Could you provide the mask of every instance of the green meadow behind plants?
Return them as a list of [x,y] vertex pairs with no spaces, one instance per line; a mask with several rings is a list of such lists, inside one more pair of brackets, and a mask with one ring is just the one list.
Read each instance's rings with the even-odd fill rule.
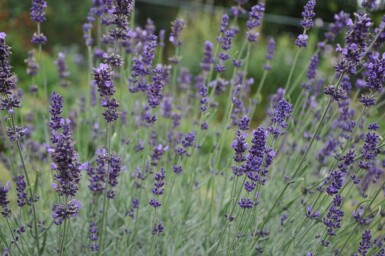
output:
[[[255,3],[237,0],[221,12],[180,11],[168,28],[149,19],[141,26],[134,22],[147,19],[136,8],[134,0],[92,1],[88,11],[83,13],[84,6],[79,7],[84,23],[72,28],[82,39],[70,47],[49,43],[63,37],[59,29],[52,31],[46,13],[56,12],[55,6],[42,0],[33,0],[29,6],[21,5],[12,15],[30,12],[27,16],[21,15],[20,20],[28,21],[21,34],[3,29],[0,33],[0,122],[0,255],[313,255],[385,255],[384,110],[383,85],[385,81],[384,34],[385,19],[375,1],[366,1],[353,13],[347,4],[347,12],[326,13],[334,19],[323,27],[314,26],[319,2],[309,0],[298,15],[302,32],[278,33],[265,28],[264,14],[275,1]],[[26,29],[31,36],[27,42],[21,35]]]

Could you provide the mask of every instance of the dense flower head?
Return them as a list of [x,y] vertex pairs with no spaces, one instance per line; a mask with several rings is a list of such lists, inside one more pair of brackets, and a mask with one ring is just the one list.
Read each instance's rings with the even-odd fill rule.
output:
[[21,100],[18,96],[14,95],[9,95],[8,97],[1,99],[0,104],[0,110],[7,110],[10,115],[13,115],[14,113],[14,108],[21,108],[22,106]]
[[39,23],[43,22],[46,20],[45,13],[44,9],[47,8],[47,4],[46,1],[42,0],[32,0],[31,13],[31,17],[32,21]]
[[238,126],[239,124],[239,129],[243,131],[245,131],[249,130],[250,124],[250,119],[249,117],[245,115],[246,116],[242,116],[239,121]]
[[371,238],[372,238],[371,231],[369,230],[365,230],[363,234],[362,233],[362,238],[359,245],[358,251],[360,254],[361,255],[366,256],[368,252],[372,245]]
[[243,209],[249,209],[253,208],[254,204],[252,200],[247,198],[242,198],[238,203],[239,206]]
[[254,28],[261,25],[261,22],[262,16],[265,10],[265,4],[263,3],[259,3],[251,8],[251,10],[249,13],[249,18],[247,22],[247,27],[250,29]]
[[368,132],[370,133],[367,133],[365,138],[365,142],[361,151],[363,160],[361,160],[359,164],[361,168],[365,169],[369,169],[370,167],[370,162],[375,159],[379,152],[379,150],[377,147],[378,144],[380,139],[379,135],[373,132]]
[[149,205],[150,205],[155,208],[157,208],[161,206],[161,203],[154,198],[153,198],[149,201]]
[[11,70],[12,67],[9,63],[9,58],[12,53],[11,52],[11,48],[5,43],[6,33],[2,32],[0,32],[0,83],[0,94],[11,94],[11,90],[15,87],[15,82],[14,75]]
[[338,45],[336,50],[341,53],[342,56],[339,61],[335,69],[338,73],[345,73],[356,74],[356,68],[362,57],[362,56],[366,49],[367,45],[367,39],[369,35],[369,30],[373,24],[367,14],[359,12],[360,13],[355,14],[356,18],[355,23],[351,21],[348,23],[349,29],[346,35],[345,42],[345,48]]
[[235,31],[232,29],[228,29],[230,30],[226,30],[223,37],[222,36],[220,40],[222,49],[226,51],[230,50],[232,46],[232,40],[235,36]]
[[272,126],[269,127],[269,132],[273,134],[276,137],[280,136],[279,135],[284,133],[284,129],[288,126],[287,119],[291,117],[291,114],[293,110],[293,106],[284,99],[283,99],[278,102],[278,103],[274,111],[274,114],[271,120]]
[[252,143],[252,145],[250,149],[249,150],[250,154],[252,154],[260,158],[263,158],[264,155],[266,150],[267,134],[267,133],[264,128],[260,127],[258,127],[257,130],[253,130],[252,135],[253,136],[251,141]]
[[107,196],[109,199],[113,199],[115,196],[115,192],[113,189],[114,186],[115,188],[118,184],[118,178],[122,170],[121,163],[121,158],[114,154],[111,154],[108,159],[110,166],[109,174],[108,179],[108,183],[111,187],[109,191],[107,192]]
[[337,171],[333,171],[330,175],[329,180],[330,183],[327,189],[327,192],[329,195],[333,195],[338,193],[342,187],[344,182],[344,178],[343,173],[342,174],[339,170],[335,170]]
[[115,93],[115,89],[113,81],[113,72],[110,67],[106,64],[101,63],[98,68],[93,68],[93,75],[94,77],[93,84],[97,86],[101,100],[102,106],[106,109],[103,113],[104,118],[108,122],[112,122],[117,120],[119,116],[117,109],[119,105],[118,101],[112,97]]
[[240,131],[236,131],[236,136],[234,140],[231,145],[231,146],[235,152],[235,154],[233,157],[234,161],[237,162],[243,162],[247,159],[246,158],[244,155],[248,147],[248,143],[246,141],[246,134],[242,134]]
[[323,222],[326,227],[327,227],[327,231],[329,236],[335,236],[335,230],[340,228],[341,227],[341,223],[343,219],[344,215],[344,213],[341,208],[343,203],[343,199],[341,195],[336,195],[333,199],[332,205],[329,210],[326,216],[326,217],[323,218]]
[[62,203],[54,205],[52,209],[52,216],[54,220],[54,224],[59,225],[61,225],[65,219],[67,219],[71,217],[77,217],[79,209],[82,207],[82,203],[74,198],[69,201],[67,205]]
[[369,130],[374,130],[375,131],[380,129],[380,126],[376,123],[370,123],[368,127]]
[[78,161],[78,156],[75,150],[74,142],[73,140],[71,131],[68,123],[63,125],[63,130],[61,133],[57,133],[53,134],[52,140],[52,145],[49,151],[51,155],[53,162],[51,165],[52,170],[56,171],[54,177],[57,181],[51,186],[61,195],[70,196],[74,196],[78,189],[81,174],[80,173],[80,164]]
[[15,126],[14,128],[8,127],[6,131],[6,133],[8,137],[11,142],[18,141],[23,137],[31,132],[29,130],[27,127],[23,127]]
[[10,216],[11,212],[9,208],[9,204],[10,202],[7,197],[8,197],[8,193],[10,189],[10,182],[8,181],[4,187],[1,183],[0,186],[0,206],[2,207],[2,211],[1,212],[2,216],[6,218],[6,217]]
[[184,148],[186,148],[194,146],[194,142],[196,137],[196,133],[194,132],[190,132],[186,134],[182,140],[182,144]]
[[55,92],[54,91],[51,95],[50,100],[50,107],[49,112],[51,115],[49,125],[53,132],[54,131],[58,130],[63,127],[64,121],[62,117],[60,116],[62,112],[63,106],[63,97]]
[[343,99],[346,99],[348,96],[347,92],[341,87],[337,87],[334,85],[327,85],[329,86],[325,86],[324,91],[325,94],[330,96],[330,97],[332,101],[336,101],[338,102]]
[[367,82],[366,84],[371,90],[381,91],[383,83],[385,82],[385,53],[381,55],[377,52],[376,52],[369,55],[369,59],[364,65],[366,72],[365,71],[367,78],[366,77]]
[[304,5],[304,10],[302,13],[303,20],[300,23],[303,28],[304,26],[304,29],[311,29],[309,28],[313,27],[313,18],[315,17],[314,8],[316,4],[316,1],[314,0],[309,0],[305,6]]
[[46,36],[42,33],[37,33],[35,32],[32,37],[31,42],[33,44],[38,45],[42,45],[46,43],[47,41],[47,40]]
[[161,89],[162,89],[165,83],[163,73],[163,69],[161,65],[159,65],[153,70],[152,82],[149,87],[148,90],[148,102],[151,108],[156,108],[159,104],[160,106],[160,99],[162,95],[161,93]]
[[180,19],[178,19],[174,21],[172,25],[172,29],[171,33],[169,37],[169,41],[176,47],[181,45],[182,44],[180,40],[181,33],[185,27],[185,21]]
[[26,191],[25,193],[26,185],[25,179],[23,175],[21,175],[16,177],[16,181],[17,199],[17,203],[20,208],[28,203],[27,193],[26,195]]
[[374,96],[375,95],[369,94],[371,95],[362,95],[359,100],[359,102],[363,104],[363,105],[367,107],[375,105],[376,103]]
[[308,35],[304,34],[300,34],[300,36],[299,34],[296,40],[295,43],[298,47],[306,47],[307,45]]
[[259,34],[258,32],[254,31],[255,28],[261,25],[262,17],[265,10],[265,5],[263,2],[252,7],[250,12],[249,13],[249,18],[246,24],[248,29],[247,33],[247,37],[248,41],[253,42],[257,41]]

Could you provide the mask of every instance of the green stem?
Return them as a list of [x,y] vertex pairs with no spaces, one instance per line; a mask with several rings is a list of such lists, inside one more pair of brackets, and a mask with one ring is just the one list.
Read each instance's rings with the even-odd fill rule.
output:
[[[60,250],[59,256],[62,256],[64,252],[65,241],[66,239],[67,229],[68,219],[67,217],[64,221],[64,227],[63,236],[61,241]],[[68,199],[66,196],[66,205],[65,209],[67,209],[68,205]]]
[[18,245],[17,241],[16,240],[12,229],[10,225],[7,217],[5,217],[8,227],[11,233],[12,237],[14,241],[15,246],[16,246],[19,251],[21,255],[25,255],[22,251]]
[[285,86],[285,92],[288,92],[291,81],[294,71],[296,65],[300,54],[302,52],[302,48],[298,48],[295,56],[294,59],[293,63],[292,63],[288,79],[287,78],[287,82]]

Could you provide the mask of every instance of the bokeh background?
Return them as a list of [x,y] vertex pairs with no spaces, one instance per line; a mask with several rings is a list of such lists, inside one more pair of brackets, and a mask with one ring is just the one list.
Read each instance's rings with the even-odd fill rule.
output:
[[[149,17],[154,21],[157,31],[164,29],[169,33],[171,22],[178,17],[186,20],[187,26],[183,33],[182,66],[187,68],[194,73],[199,71],[199,64],[203,51],[203,45],[206,40],[215,41],[221,16],[234,4],[234,0],[136,0],[135,23],[143,27]],[[48,37],[48,43],[43,47],[48,85],[52,91],[58,83],[57,72],[53,64],[59,51],[66,52],[70,71],[70,80],[78,86],[86,88],[84,72],[86,68],[86,49],[82,35],[82,26],[86,19],[87,14],[91,5],[92,0],[68,0],[64,1],[48,0],[48,7],[46,11],[47,21],[42,24],[42,32]],[[303,7],[307,0],[267,0],[266,5],[266,10],[262,27],[260,41],[253,50],[251,63],[249,69],[249,74],[254,77],[257,83],[262,74],[265,55],[266,43],[271,35],[277,43],[277,50],[271,73],[268,77],[262,95],[268,95],[276,91],[277,87],[285,83],[292,58],[295,38],[298,33],[302,33],[302,28],[299,24]],[[28,51],[34,48],[30,41],[32,35],[36,30],[36,24],[31,21],[29,12],[31,1],[23,0],[0,0],[0,30],[8,34],[7,40],[13,51],[11,62],[19,79],[19,87],[26,91],[31,85],[31,80],[27,77],[25,61]],[[359,9],[357,0],[318,0],[315,10],[316,14],[315,27],[311,32],[309,48],[315,48],[318,41],[322,41],[329,22],[333,22],[333,14],[342,10],[352,14]],[[173,48],[166,46],[164,57],[167,63],[168,51],[172,55]],[[375,15],[379,24],[383,10],[376,10]],[[244,8],[248,9],[260,1],[252,0]],[[332,67],[330,63],[323,65],[321,62],[321,71]],[[302,64],[300,59],[299,66],[304,65],[311,56],[304,56]],[[238,21],[242,28],[247,18],[246,16]],[[257,111],[256,115],[263,116],[262,107],[261,112]],[[241,40],[237,40],[234,44],[240,44]],[[279,68],[273,67],[279,64]]]

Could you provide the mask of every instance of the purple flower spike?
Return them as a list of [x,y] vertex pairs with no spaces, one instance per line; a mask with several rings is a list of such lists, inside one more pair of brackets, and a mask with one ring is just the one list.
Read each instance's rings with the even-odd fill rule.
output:
[[176,47],[180,46],[182,44],[180,40],[181,33],[185,27],[185,23],[184,20],[175,20],[172,25],[172,31],[169,37],[169,41]]
[[15,87],[15,82],[14,75],[11,70],[12,67],[9,63],[9,58],[12,53],[11,52],[11,48],[5,43],[6,33],[2,32],[0,32],[0,71],[1,69],[0,76],[0,94],[9,95],[11,94],[11,90]]
[[300,24],[304,29],[308,29],[307,30],[313,27],[313,18],[315,17],[314,8],[316,4],[316,1],[314,0],[309,0],[305,6],[304,5],[304,10],[302,13],[303,19]]
[[28,203],[27,195],[25,191],[26,187],[26,184],[25,179],[23,175],[19,176],[17,176],[16,184],[17,196],[17,203],[20,208]]
[[2,209],[1,213],[4,218],[9,217],[11,213],[10,208],[9,210],[9,205],[10,201],[7,199],[7,195],[10,189],[10,182],[8,181],[5,187],[0,184],[0,205],[2,208]]
[[111,71],[110,67],[106,64],[101,63],[98,68],[94,68],[93,71],[94,80],[91,82],[98,87],[99,94],[101,98],[102,107],[106,108],[103,115],[107,122],[112,122],[117,120],[119,116],[117,109],[119,105],[118,101],[112,97],[115,93],[115,89],[113,81],[113,71]]
[[41,23],[45,21],[46,19],[44,9],[47,8],[47,4],[46,1],[42,0],[32,0],[31,13],[31,17],[32,21],[39,23]]
[[365,230],[363,234],[362,233],[362,238],[359,245],[358,252],[361,254],[359,255],[366,256],[368,252],[372,245],[371,238],[372,238],[371,231],[369,230]]
[[326,227],[327,227],[327,231],[329,236],[335,236],[335,230],[340,228],[341,227],[341,223],[344,216],[344,212],[341,209],[341,205],[342,207],[343,200],[342,196],[338,195],[336,195],[333,200],[332,205],[327,214],[326,217],[323,218],[323,222]]

